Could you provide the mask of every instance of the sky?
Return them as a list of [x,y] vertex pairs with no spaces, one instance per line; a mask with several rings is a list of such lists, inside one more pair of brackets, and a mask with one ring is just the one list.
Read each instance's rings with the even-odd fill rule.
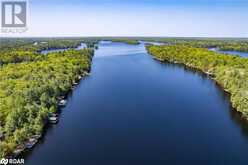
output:
[[79,37],[88,36],[149,36],[172,37],[244,37],[248,37],[248,0],[28,0],[28,31],[22,34],[0,33],[4,37],[42,37],[75,36]]

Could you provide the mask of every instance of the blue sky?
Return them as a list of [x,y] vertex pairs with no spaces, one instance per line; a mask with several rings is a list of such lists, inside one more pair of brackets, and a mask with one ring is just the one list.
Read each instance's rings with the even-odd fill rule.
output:
[[248,0],[135,0],[49,0],[29,0],[29,28],[28,32],[17,36],[162,36],[193,37],[248,37]]

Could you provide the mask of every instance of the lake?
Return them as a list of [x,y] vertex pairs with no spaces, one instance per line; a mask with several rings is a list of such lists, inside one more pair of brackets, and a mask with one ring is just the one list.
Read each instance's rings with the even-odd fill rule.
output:
[[[68,48],[63,48],[65,49],[56,49],[42,50],[40,53],[45,55],[52,52],[62,52],[68,50]],[[77,50],[84,49],[82,48],[87,48],[87,45],[85,43],[81,43],[76,49]]]
[[235,111],[231,108],[228,96],[208,77],[200,73],[182,66],[168,63],[163,64],[155,60],[146,52],[144,44],[136,45],[128,45],[123,43],[101,42],[92,62],[91,76],[82,79],[77,87],[69,97],[67,106],[63,108],[58,125],[50,126],[46,132],[44,139],[31,151],[25,154],[25,165],[66,165],[70,164],[101,165],[135,165],[140,164],[144,165],[159,164],[163,165],[202,164],[248,164],[248,126]]
[[248,52],[233,51],[230,51],[220,50],[217,48],[209,48],[209,50],[214,51],[220,53],[231,55],[239,55],[237,56],[248,58]]

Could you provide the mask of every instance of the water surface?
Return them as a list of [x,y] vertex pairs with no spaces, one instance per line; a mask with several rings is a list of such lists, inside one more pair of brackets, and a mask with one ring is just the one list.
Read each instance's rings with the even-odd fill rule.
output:
[[217,48],[210,48],[209,50],[224,54],[233,55],[239,55],[237,56],[248,58],[248,52],[233,51],[228,51],[220,50]]
[[70,164],[101,165],[135,165],[140,164],[144,165],[159,164],[179,165],[186,164],[194,165],[213,164],[248,164],[248,141],[247,124],[243,123],[239,115],[230,108],[229,99],[215,83],[202,74],[187,69],[182,66],[167,63],[162,64],[154,60],[146,52],[143,44],[137,45],[130,45],[119,43],[104,42],[99,44],[99,48],[96,52],[93,59],[91,76],[84,78],[68,99],[68,105],[63,109],[59,124],[48,129],[44,139],[30,152],[25,157],[26,165],[66,165]]
[[[42,49],[41,54],[47,55],[46,54],[53,52],[62,52],[68,50],[68,48],[63,48],[65,49],[55,49],[43,50]],[[79,50],[87,47],[88,46],[84,43],[82,43],[75,49],[78,50]]]

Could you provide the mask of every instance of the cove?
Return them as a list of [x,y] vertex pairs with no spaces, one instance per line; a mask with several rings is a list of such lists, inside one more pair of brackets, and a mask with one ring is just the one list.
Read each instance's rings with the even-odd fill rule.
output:
[[[68,48],[64,48],[66,49],[54,49],[42,50],[40,53],[45,55],[52,52],[62,52],[68,50]],[[82,43],[75,49],[78,50],[83,49],[87,47],[88,46],[84,43]]]
[[218,53],[226,54],[231,55],[237,55],[241,57],[248,58],[248,52],[233,51],[224,50],[220,50],[217,48],[209,48],[209,50],[214,51]]
[[248,130],[247,125],[231,107],[228,96],[210,79],[203,74],[179,65],[167,63],[163,64],[154,60],[147,53],[143,44],[137,45],[129,45],[121,43],[100,42],[99,49],[95,51],[92,66],[91,75],[83,79],[69,97],[67,106],[62,111],[59,124],[51,126],[47,131],[42,141],[31,151],[24,155],[26,165],[36,165],[103,164],[113,165],[120,164],[129,164],[133,165],[142,164],[233,164],[248,164]]

